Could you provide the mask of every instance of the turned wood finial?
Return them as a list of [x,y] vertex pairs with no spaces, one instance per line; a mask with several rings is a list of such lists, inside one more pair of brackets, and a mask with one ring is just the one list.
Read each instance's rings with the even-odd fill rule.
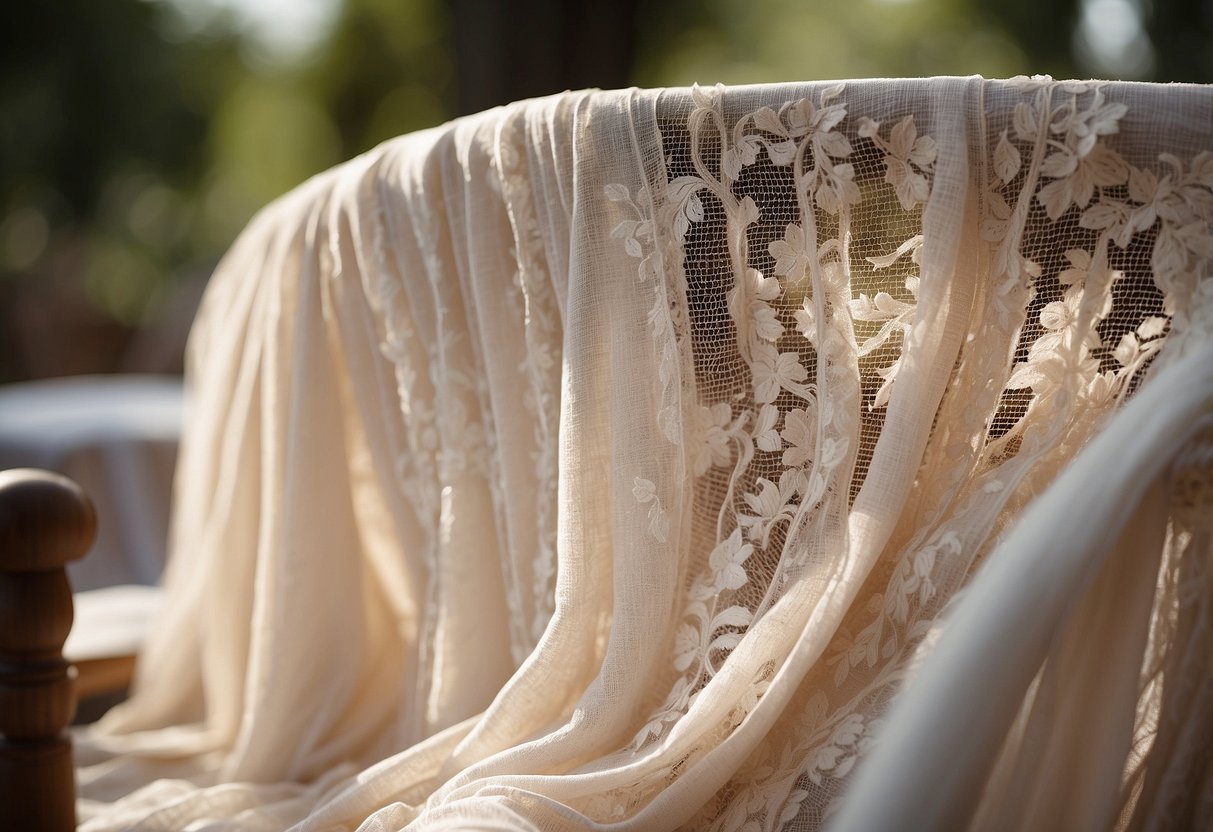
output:
[[72,623],[72,594],[65,570],[66,563],[84,556],[93,543],[96,524],[94,509],[86,494],[68,478],[32,469],[0,470],[0,829],[34,832],[62,832],[75,828],[75,784],[70,740],[66,732],[75,710],[74,673],[61,654]]

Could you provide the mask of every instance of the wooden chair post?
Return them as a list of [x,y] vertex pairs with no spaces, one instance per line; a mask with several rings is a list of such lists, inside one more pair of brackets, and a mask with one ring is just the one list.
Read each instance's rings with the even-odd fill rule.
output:
[[75,783],[70,739],[66,732],[75,710],[74,671],[62,656],[62,648],[71,627],[73,615],[71,591],[64,566],[87,553],[94,539],[96,522],[92,503],[78,486],[62,476],[30,469],[0,470],[0,829],[33,832],[66,832],[75,828]]

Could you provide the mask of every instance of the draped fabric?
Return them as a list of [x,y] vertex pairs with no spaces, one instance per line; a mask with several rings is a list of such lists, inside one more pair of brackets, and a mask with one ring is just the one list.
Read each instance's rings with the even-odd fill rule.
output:
[[565,94],[506,107],[393,141],[312,180],[261,212],[214,276],[191,339],[189,377],[194,397],[178,471],[167,608],[140,660],[134,697],[77,740],[84,829],[435,830],[1187,829],[1213,825],[1213,89],[1199,86],[941,78]]

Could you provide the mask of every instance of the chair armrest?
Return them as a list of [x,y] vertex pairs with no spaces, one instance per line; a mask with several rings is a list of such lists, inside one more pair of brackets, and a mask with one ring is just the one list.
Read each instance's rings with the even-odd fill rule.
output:
[[130,686],[136,655],[144,641],[161,602],[162,590],[156,587],[137,585],[121,585],[74,593],[75,622],[63,650],[64,655],[77,669],[76,688],[80,704],[78,720],[97,717],[98,704],[113,705]]
[[74,766],[67,729],[75,708],[74,673],[61,652],[71,627],[74,605],[64,565],[84,555],[92,545],[97,521],[90,501],[80,488],[62,476],[30,469],[0,470],[0,828],[38,832],[66,832],[75,828]]
[[71,663],[76,669],[76,685],[77,699],[81,704],[99,697],[112,697],[128,690],[132,682],[136,655],[132,653],[127,655],[75,661]]

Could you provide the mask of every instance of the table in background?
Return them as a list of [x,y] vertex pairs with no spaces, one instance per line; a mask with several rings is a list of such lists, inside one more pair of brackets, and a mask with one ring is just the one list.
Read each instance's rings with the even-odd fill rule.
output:
[[35,467],[59,472],[77,481],[93,498],[98,514],[98,539],[91,553],[69,567],[73,588],[78,591],[119,584],[156,584],[164,565],[172,481],[184,409],[182,379],[172,376],[115,375],[49,379],[0,387],[0,468]]

